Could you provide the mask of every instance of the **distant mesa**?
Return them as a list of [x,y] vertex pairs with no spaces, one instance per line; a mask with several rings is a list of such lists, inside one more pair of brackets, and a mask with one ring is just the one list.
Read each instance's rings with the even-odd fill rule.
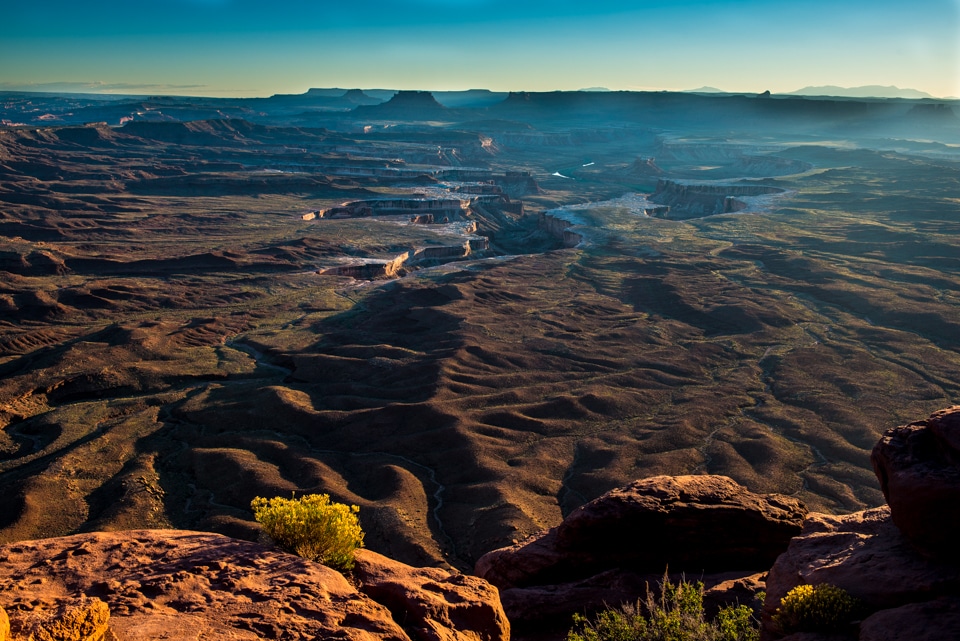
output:
[[624,174],[632,178],[649,178],[662,176],[665,172],[656,163],[654,157],[638,157],[632,164],[623,170]]
[[602,87],[591,87],[587,88],[583,88],[578,91],[585,92],[611,92],[610,88]]
[[387,98],[381,98],[373,96],[361,89],[325,88],[311,88],[304,94],[277,94],[267,100],[285,105],[296,105],[308,108],[321,107],[327,109],[352,109],[359,105],[375,105],[384,102]]
[[373,97],[368,95],[361,89],[349,89],[341,98],[341,100],[359,105],[368,105],[381,104],[382,100]]
[[408,107],[421,108],[444,109],[443,105],[436,101],[432,93],[428,91],[424,91],[412,90],[408,91],[400,91],[390,100],[385,104],[391,107],[398,108],[404,108]]
[[366,117],[387,118],[399,118],[419,120],[448,117],[450,111],[438,102],[430,91],[399,91],[388,101],[381,104],[369,106],[361,105],[355,110],[356,114]]
[[505,92],[495,92],[485,89],[471,89],[462,91],[437,91],[433,92],[433,96],[442,105],[449,108],[473,108],[486,107],[503,101],[509,95]]
[[350,100],[355,100],[359,99],[367,101],[371,104],[383,102],[382,99],[372,96],[367,93],[362,89],[356,88],[352,89],[336,88],[311,88],[304,94],[296,94],[304,97],[313,98],[334,98]]
[[311,88],[303,95],[311,97],[328,97],[330,98],[343,96],[344,89],[340,88]]

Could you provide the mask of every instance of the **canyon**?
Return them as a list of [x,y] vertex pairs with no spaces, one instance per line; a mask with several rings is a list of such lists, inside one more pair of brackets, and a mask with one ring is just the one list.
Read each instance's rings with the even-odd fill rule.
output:
[[0,181],[0,543],[131,530],[201,531],[254,542],[260,534],[248,507],[253,497],[322,492],[359,507],[369,550],[412,566],[470,573],[483,556],[559,525],[580,507],[640,478],[721,475],[757,494],[782,494],[828,516],[878,509],[886,502],[869,457],[883,432],[954,403],[960,390],[960,253],[955,197],[960,187],[960,121],[951,102],[927,118],[925,101],[687,95],[666,93],[515,93],[501,97],[406,95],[396,98],[343,90],[253,100],[172,98],[107,100],[8,95],[1,110]]

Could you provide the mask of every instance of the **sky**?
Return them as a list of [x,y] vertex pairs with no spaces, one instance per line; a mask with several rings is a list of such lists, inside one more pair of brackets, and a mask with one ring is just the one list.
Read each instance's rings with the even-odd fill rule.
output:
[[0,90],[65,91],[105,93],[228,96],[267,96],[278,93],[301,93],[312,87],[450,90],[470,89],[546,91],[602,87],[617,90],[685,90],[709,86],[728,91],[785,93],[808,86],[891,85],[923,91],[939,97],[960,96],[960,0],[726,0],[715,2],[682,0],[130,0],[4,0],[0,13]]

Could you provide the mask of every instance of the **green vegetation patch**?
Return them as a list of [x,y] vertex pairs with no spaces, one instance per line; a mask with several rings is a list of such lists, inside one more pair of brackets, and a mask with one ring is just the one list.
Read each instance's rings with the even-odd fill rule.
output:
[[567,641],[758,641],[759,630],[751,609],[746,605],[728,606],[720,610],[713,621],[707,620],[703,606],[703,582],[690,583],[682,580],[674,586],[665,574],[658,597],[648,588],[645,599],[633,605],[626,605],[618,609],[608,609],[601,612],[592,619],[579,615],[574,615],[574,626],[567,635]]
[[297,499],[286,499],[278,497],[271,499],[256,497],[251,503],[255,518],[278,547],[312,561],[319,562],[339,570],[349,570],[354,566],[354,551],[363,546],[364,534],[357,519],[358,506],[331,502],[327,494],[310,494]]

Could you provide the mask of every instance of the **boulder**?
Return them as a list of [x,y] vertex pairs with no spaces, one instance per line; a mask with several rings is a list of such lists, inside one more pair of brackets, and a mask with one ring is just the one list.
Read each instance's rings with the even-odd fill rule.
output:
[[[767,594],[762,613],[762,639],[779,638],[779,632],[770,620],[783,597],[797,585],[829,583],[842,588],[861,601],[866,612],[877,612],[911,603],[920,603],[960,593],[960,566],[941,563],[918,553],[894,524],[887,506],[858,513],[840,516],[812,514],[807,518],[801,535],[794,538],[770,570],[766,584]],[[940,628],[941,639],[951,638],[946,628]]]
[[566,563],[564,552],[560,550],[556,542],[556,527],[534,535],[514,545],[494,550],[480,557],[475,565],[475,574],[495,585],[502,591],[506,589],[534,585],[547,585],[553,583],[565,583],[570,581],[570,577],[565,577]]
[[0,641],[7,641],[8,638],[10,638],[10,624],[8,616],[5,610],[0,606]]
[[959,559],[960,551],[957,541],[960,536],[960,406],[955,406],[934,413],[928,419],[888,430],[873,449],[871,460],[892,515],[893,521],[916,548],[928,556]]
[[368,550],[359,550],[356,554],[353,575],[360,585],[360,591],[379,603],[384,604],[414,637],[423,641],[510,641],[510,625],[501,605],[497,589],[487,582],[479,578],[437,568],[414,568]]
[[704,609],[708,617],[714,617],[721,608],[732,605],[745,605],[752,608],[758,613],[761,605],[758,601],[758,596],[765,592],[767,573],[756,573],[744,576],[739,572],[706,575],[701,579],[704,583],[705,588],[703,597]]
[[49,610],[42,609],[30,613],[19,621],[18,637],[33,641],[102,641],[107,633],[110,614],[107,604],[98,598],[80,597],[59,603],[55,609]]
[[[394,612],[354,588],[339,572],[270,547],[216,534],[171,530],[143,530],[120,532],[101,532],[0,545],[0,607],[8,612],[15,637],[36,611],[55,611],[82,595],[99,598],[110,607],[110,631],[125,641],[144,641],[160,638],[225,640],[333,638],[345,640],[372,640],[411,641],[402,624],[413,619],[441,621],[448,627],[436,626],[436,634],[422,639],[499,638],[484,632],[473,633],[463,626],[482,619],[459,612],[469,592],[482,593],[481,583],[456,591],[458,579],[432,579],[439,589],[429,593],[426,579],[422,603],[411,594],[406,603],[389,602]],[[383,562],[383,576],[394,570],[405,576],[417,574],[412,567]],[[496,592],[490,587],[487,595],[495,602]],[[486,610],[495,618],[493,603]],[[433,618],[422,615],[427,611],[434,613]]]
[[908,604],[900,607],[877,612],[863,621],[860,627],[859,641],[900,641],[906,639],[913,641],[957,641],[960,637],[960,597],[955,596],[935,599],[927,602]]
[[666,567],[695,576],[705,572],[766,569],[786,547],[792,536],[799,534],[806,510],[798,500],[786,496],[754,494],[727,477],[702,475],[674,477],[661,476],[640,480],[614,490],[575,510],[557,527],[510,547],[493,551],[477,560],[476,573],[502,589],[574,582],[614,568],[632,572],[661,574]]
[[662,574],[640,574],[619,570],[610,570],[580,581],[547,585],[505,589],[500,591],[501,601],[511,623],[521,634],[540,629],[554,627],[558,637],[572,626],[572,613],[592,614],[607,607],[615,607],[625,603],[633,604],[644,596],[648,585],[655,588],[662,579]]
[[756,495],[724,476],[660,476],[638,481],[610,492],[574,511],[558,526],[515,545],[490,552],[477,560],[476,573],[500,588],[501,602],[514,630],[526,635],[552,634],[561,636],[570,627],[572,613],[591,614],[608,607],[635,602],[645,596],[648,585],[655,594],[667,568],[674,583],[684,577],[705,582],[704,604],[709,614],[728,604],[753,605],[754,595],[763,588],[762,576],[755,571],[766,569],[799,531],[806,511],[800,501],[780,495]]

